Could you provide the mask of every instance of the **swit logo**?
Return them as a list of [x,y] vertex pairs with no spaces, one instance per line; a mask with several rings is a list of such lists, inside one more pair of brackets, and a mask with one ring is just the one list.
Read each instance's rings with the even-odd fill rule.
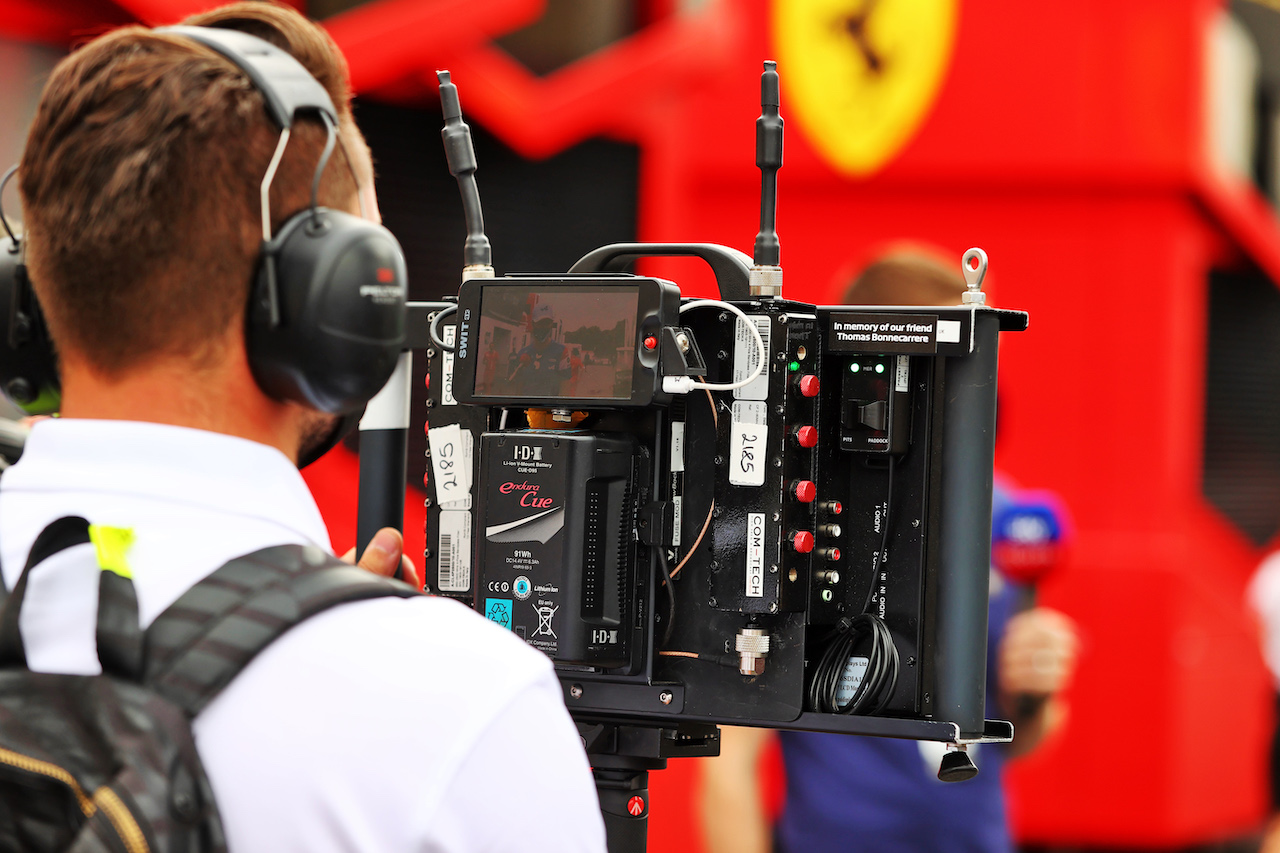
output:
[[470,320],[472,311],[469,309],[462,310],[462,321],[457,332],[458,336],[456,347],[456,354],[457,358],[465,360],[468,356]]
[[518,444],[513,446],[513,458],[517,461],[541,461],[542,457],[543,447],[539,446],[521,445]]

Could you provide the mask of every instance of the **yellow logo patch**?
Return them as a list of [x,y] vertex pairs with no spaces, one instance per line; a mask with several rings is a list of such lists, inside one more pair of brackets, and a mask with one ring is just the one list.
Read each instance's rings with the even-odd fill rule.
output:
[[793,117],[817,152],[839,172],[852,176],[868,176],[881,168],[907,144],[920,126],[936,98],[950,62],[958,16],[958,0],[774,0],[773,29],[782,82],[783,116]]

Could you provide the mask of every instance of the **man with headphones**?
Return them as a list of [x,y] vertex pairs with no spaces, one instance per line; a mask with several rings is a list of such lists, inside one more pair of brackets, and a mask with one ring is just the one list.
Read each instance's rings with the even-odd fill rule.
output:
[[[57,65],[43,93],[18,172],[27,233],[0,246],[0,274],[12,277],[0,380],[18,402],[49,408],[60,394],[60,417],[35,424],[20,462],[0,477],[0,573],[11,590],[38,532],[69,514],[128,532],[127,562],[144,628],[192,586],[233,558],[268,546],[296,544],[328,548],[328,533],[296,467],[331,446],[390,375],[403,342],[405,263],[396,240],[375,221],[368,154],[351,117],[345,63],[322,30],[285,6],[245,2],[168,29],[124,28],[95,39]],[[604,851],[604,834],[590,771],[548,659],[454,601],[417,596],[344,603],[309,619],[267,647],[196,717],[192,728],[233,851],[444,850]],[[29,667],[44,672],[94,674],[100,670],[95,642],[97,568],[57,553],[29,576],[20,624]]]

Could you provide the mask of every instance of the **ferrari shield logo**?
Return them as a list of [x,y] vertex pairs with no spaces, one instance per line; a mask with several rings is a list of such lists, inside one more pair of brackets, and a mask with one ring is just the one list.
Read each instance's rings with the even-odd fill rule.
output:
[[783,85],[784,115],[794,119],[817,152],[839,172],[853,176],[872,175],[897,154],[914,136],[935,100],[950,62],[956,26],[958,0],[773,0],[773,32]]

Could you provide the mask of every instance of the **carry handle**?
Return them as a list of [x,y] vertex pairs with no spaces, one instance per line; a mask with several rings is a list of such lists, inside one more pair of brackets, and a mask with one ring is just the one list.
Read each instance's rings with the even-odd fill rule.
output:
[[581,258],[570,268],[569,273],[580,273],[621,271],[632,261],[641,257],[670,257],[687,256],[698,257],[707,263],[715,275],[722,299],[728,301],[744,301],[750,298],[751,257],[737,250],[717,244],[701,243],[616,243],[596,249]]

